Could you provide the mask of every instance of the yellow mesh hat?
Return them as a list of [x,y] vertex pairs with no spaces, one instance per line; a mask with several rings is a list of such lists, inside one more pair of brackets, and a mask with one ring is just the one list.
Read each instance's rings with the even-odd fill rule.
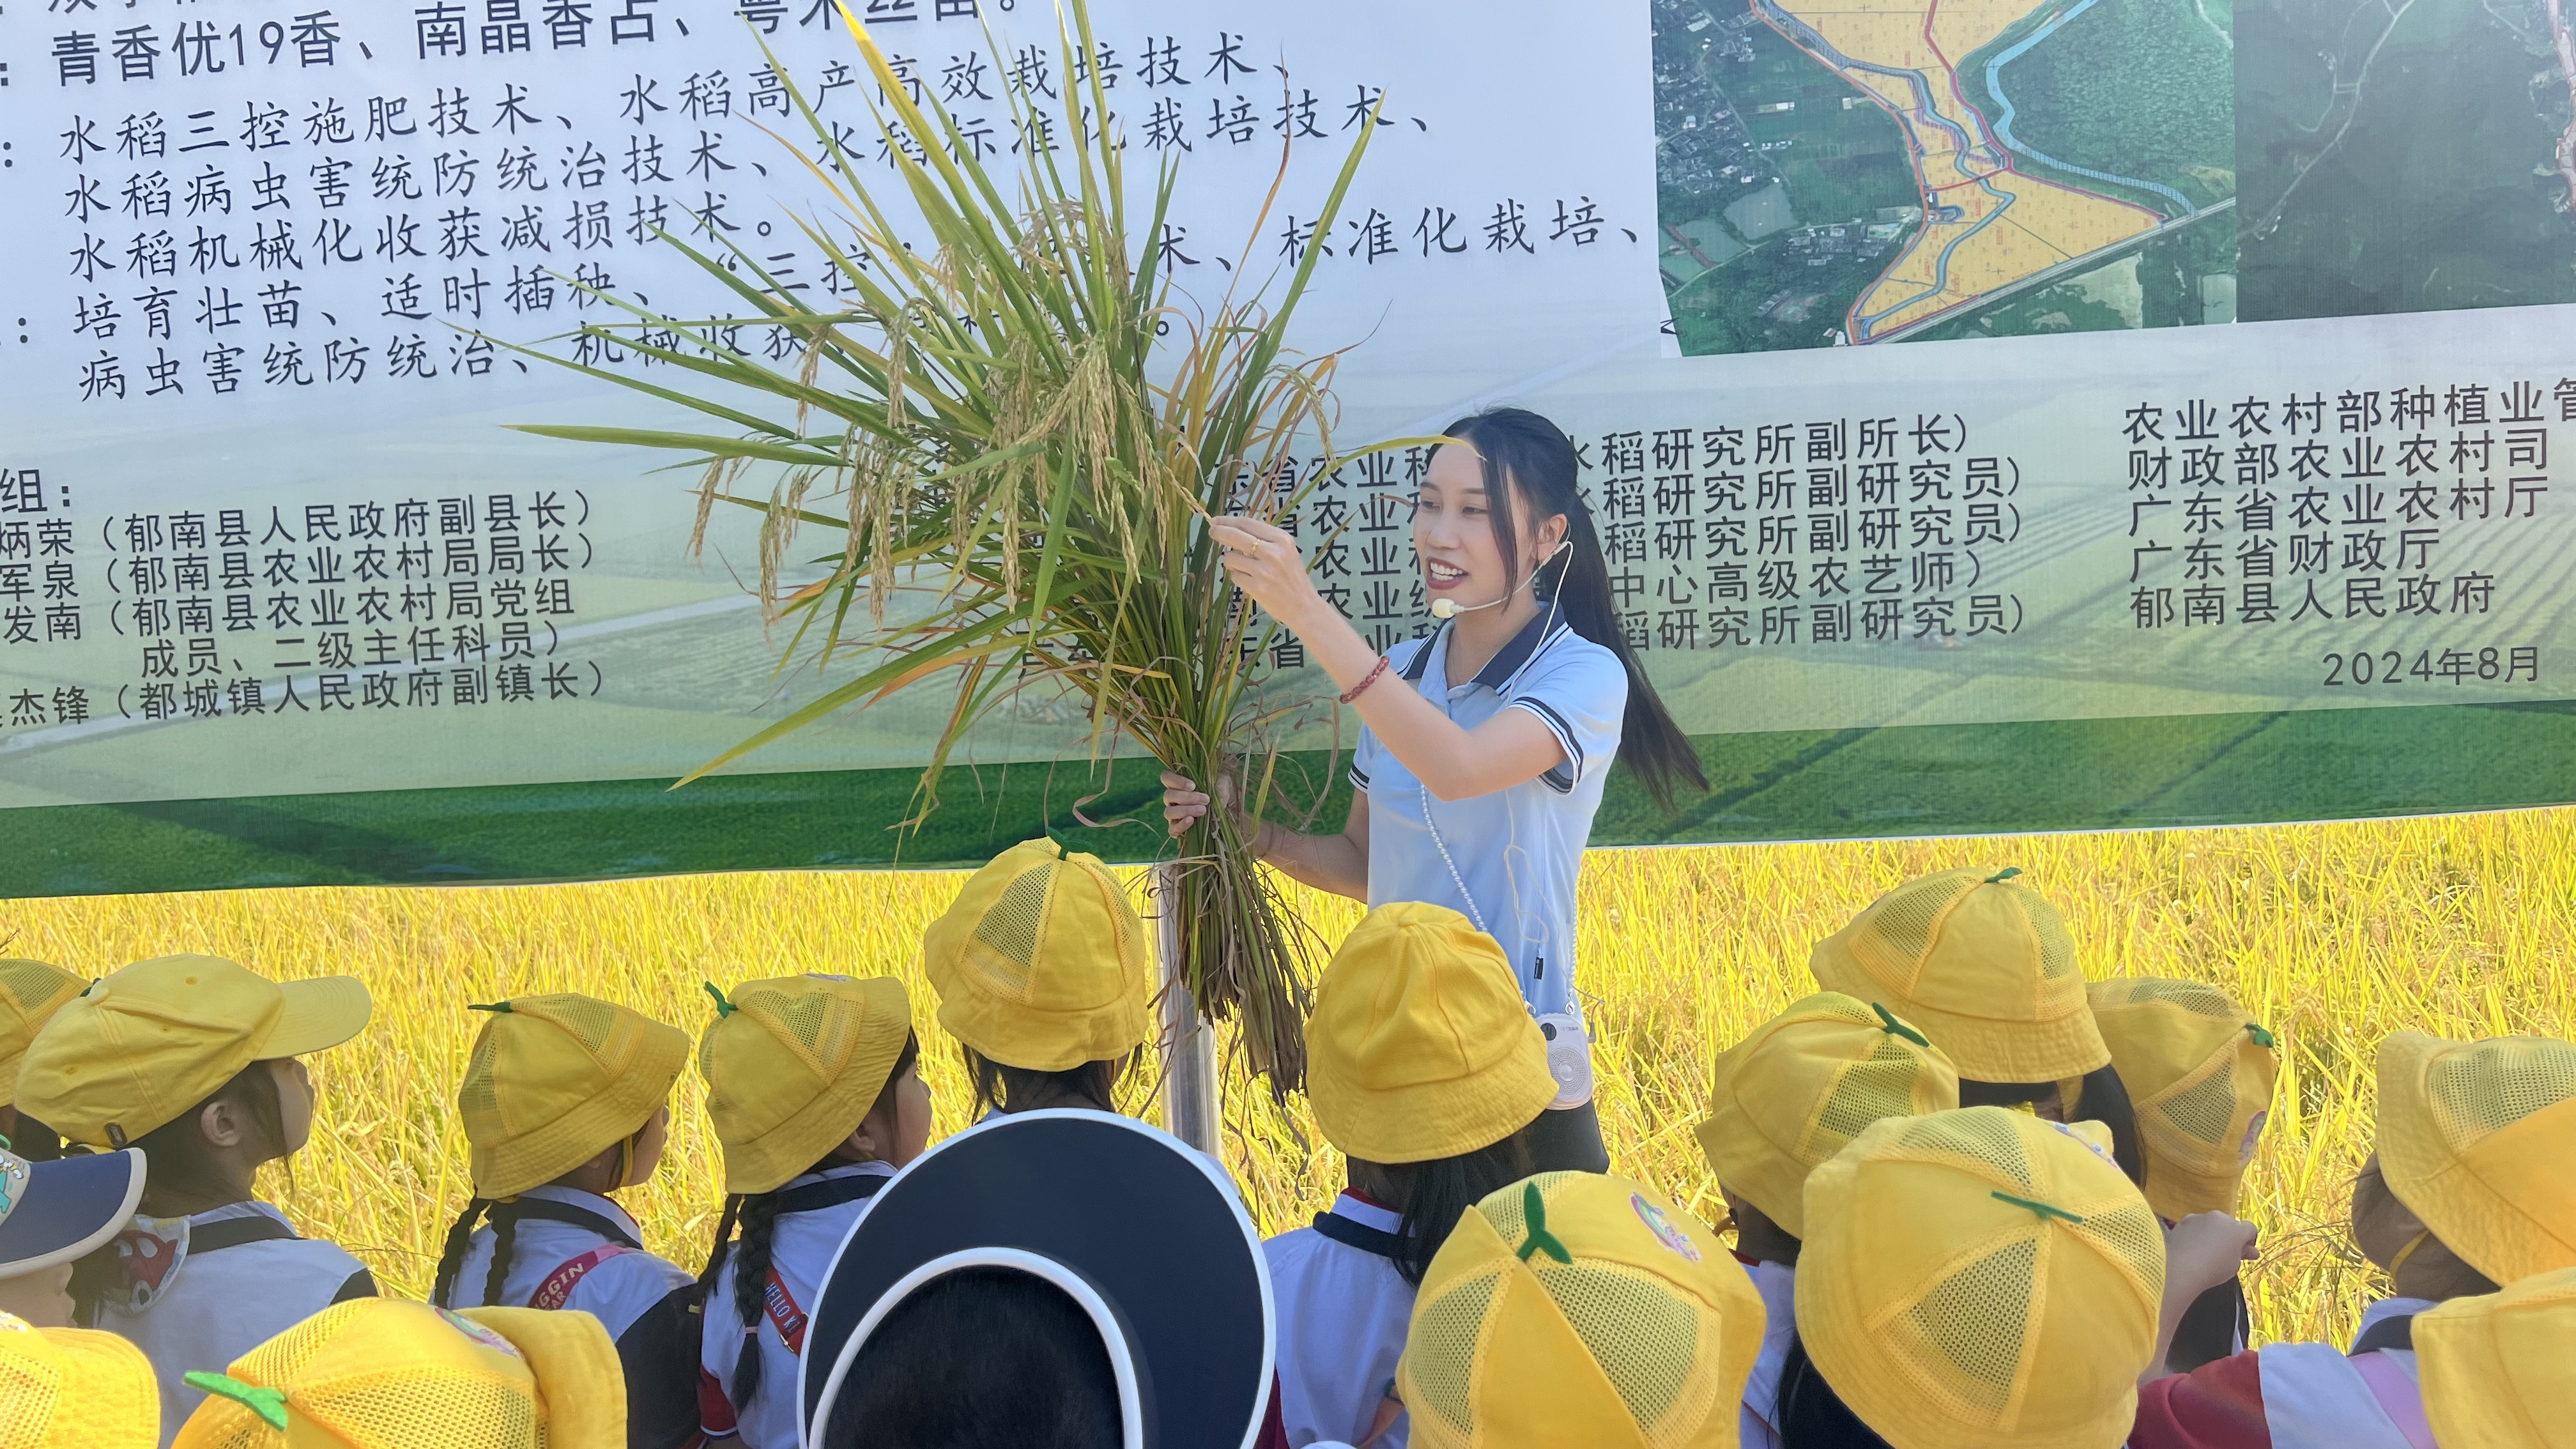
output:
[[1064,852],[1052,840],[1038,839],[1010,848],[971,876],[953,905],[925,932],[925,971],[940,997],[938,1022],[962,1043],[994,1062],[1029,1070],[1061,1072],[1089,1061],[1122,1058],[1149,1036],[1152,974],[1145,931],[1123,888],[1094,855]]
[[1807,1234],[1796,1284],[1797,1329],[1813,1360],[1841,1399],[1880,1436],[1907,1449],[2113,1449],[2129,1435],[2136,1407],[2135,1381],[2153,1358],[2165,1269],[2164,1236],[2151,1208],[2110,1157],[2108,1131],[2096,1122],[2063,1126],[1998,1106],[1879,1121],[1809,1177],[1806,1199]]
[[1707,1230],[1650,1188],[1619,1177],[1563,1172],[1542,1174],[1488,1196],[1462,1218],[1434,1259],[1417,1296],[1396,1381],[1420,1449],[1558,1449],[1736,1449],[1739,1402],[1763,1337],[1764,1309],[1750,1279]]
[[365,1028],[372,1004],[364,982],[346,975],[277,982],[221,957],[182,955],[137,962],[96,982],[57,1009],[27,1049],[18,1071],[16,1105],[75,1143],[99,1149],[120,1148],[193,1108],[255,1061],[307,1055],[343,1043]]
[[2065,1081],[2106,1066],[2111,1057],[2092,1021],[2072,939],[2056,909],[2035,891],[2017,883],[2018,868],[1990,871],[1977,868],[1937,872],[1897,886],[1813,949],[1810,968],[1822,989],[1884,1004],[1918,1027],[1949,1056],[1964,1080],[2017,1083]]
[[2205,1211],[2234,1212],[2244,1169],[2268,1116],[2279,1068],[2272,1033],[2217,988],[2197,981],[2125,978],[2093,983],[2087,988],[2092,1014],[2133,1104],[2148,1168],[2144,1194],[2161,1217],[2173,1221]]
[[1382,1163],[1411,1163],[1458,1155],[1493,1145],[1529,1125],[1557,1095],[1544,1037],[1523,1001],[1510,962],[1496,943],[1454,910],[1424,903],[1393,903],[1372,910],[1342,943],[1321,975],[1305,1033],[1310,1101],[1325,1139],[1351,1157]]
[[2463,1260],[2498,1284],[2576,1266],[2576,1043],[2537,1037],[2504,1037],[2459,1044],[2412,1032],[2397,1032],[2383,1041],[2378,1058],[2378,1152],[2390,1191]]
[[912,1030],[908,995],[900,980],[810,975],[742,983],[728,997],[716,991],[718,1018],[701,1036],[697,1064],[709,1087],[708,1113],[724,1153],[725,1191],[760,1194],[778,1188],[805,1171],[854,1131],[881,1094]]
[[332,1306],[249,1351],[220,1374],[193,1370],[185,1379],[208,1394],[179,1431],[172,1449],[549,1449],[625,1449],[626,1411],[622,1372],[614,1345],[597,1318],[583,1312],[522,1309],[446,1310],[394,1299],[368,1298]]
[[470,1149],[470,1173],[480,1197],[504,1199],[559,1177],[642,1129],[664,1103],[689,1056],[686,1033],[620,1006],[575,993],[529,996],[475,1008],[492,1013],[475,1040],[457,1101]]
[[1808,1174],[1878,1119],[1948,1110],[1958,1106],[1958,1076],[1946,1057],[1912,1026],[1883,1007],[1827,991],[1801,1000],[1717,1057],[1709,1118],[1697,1127],[1698,1139],[1717,1179],[1793,1236],[1804,1235],[1803,1193]]
[[2576,1449],[2576,1270],[2564,1270],[2528,1278],[2494,1294],[2453,1299],[2414,1318],[2411,1332],[2427,1418],[2442,1449]]
[[56,1010],[79,994],[85,984],[82,978],[44,962],[22,959],[0,959],[0,1104],[11,1102],[21,1059],[32,1040]]
[[152,1367],[140,1349],[119,1336],[101,1331],[36,1328],[14,1316],[0,1312],[0,1449],[155,1449],[160,1440],[159,1397]]

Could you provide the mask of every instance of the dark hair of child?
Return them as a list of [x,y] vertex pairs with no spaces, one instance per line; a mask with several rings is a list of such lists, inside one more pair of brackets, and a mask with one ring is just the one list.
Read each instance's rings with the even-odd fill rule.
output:
[[1371,1196],[1402,1207],[1392,1262],[1405,1283],[1418,1288],[1436,1254],[1465,1213],[1485,1197],[1534,1173],[1525,1130],[1470,1153],[1408,1164],[1351,1163],[1353,1182]]
[[[215,1150],[202,1129],[204,1109],[219,1102],[236,1106],[247,1115],[263,1143],[272,1150],[286,1140],[282,1106],[273,1069],[266,1060],[251,1063],[204,1100],[129,1144],[144,1153],[148,1169],[145,1192],[138,1205],[142,1213],[166,1217],[205,1211],[240,1200],[240,1185],[230,1179],[215,1160]],[[76,1265],[71,1290],[77,1320],[85,1325],[94,1322],[99,1299],[116,1273],[115,1253],[94,1253]]]
[[1116,1114],[1115,1087],[1141,1058],[1142,1047],[1121,1058],[1096,1060],[1058,1071],[1042,1071],[1011,1066],[991,1060],[970,1047],[961,1046],[961,1053],[975,1091],[977,1116],[996,1111],[1010,1113],[1053,1108],[1086,1108]]
[[1784,1449],[1891,1449],[1885,1440],[1873,1431],[1842,1401],[1811,1360],[1801,1340],[1793,1337],[1783,1362],[1776,1399],[1775,1422]]
[[[2106,1065],[2082,1076],[2080,1096],[2067,1113],[2067,1121],[2100,1121],[2111,1129],[2113,1160],[2134,1184],[2143,1185],[2147,1178],[2147,1164],[2143,1154],[2132,1101],[2114,1066]],[[1963,1108],[1981,1106],[2012,1106],[2045,1100],[2056,1101],[2060,1096],[2057,1083],[1991,1083],[1963,1079],[1960,1083],[1960,1104]]]
[[1008,1444],[1013,1449],[1113,1449],[1123,1441],[1114,1366],[1097,1326],[1073,1299],[1039,1278],[1009,1269],[967,1268],[941,1277],[909,1296],[885,1317],[857,1355],[828,1421],[815,1440],[826,1449],[978,1449]]
[[[782,1188],[765,1193],[729,1195],[718,1224],[713,1247],[697,1284],[701,1302],[712,1292],[719,1273],[730,1255],[738,1255],[732,1300],[740,1323],[757,1326],[765,1321],[765,1295],[772,1262]],[[728,1400],[738,1411],[750,1403],[761,1389],[763,1357],[754,1344],[745,1343],[727,1389]],[[868,1115],[893,1112],[898,1083],[916,1066],[919,1056],[918,1035],[910,1033]],[[827,1156],[807,1171],[817,1171],[835,1164],[835,1156]],[[738,1243],[733,1240],[737,1223],[740,1230]]]

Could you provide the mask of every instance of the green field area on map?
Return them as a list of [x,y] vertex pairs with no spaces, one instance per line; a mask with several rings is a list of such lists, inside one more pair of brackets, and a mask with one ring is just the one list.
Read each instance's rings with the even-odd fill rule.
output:
[[[2017,168],[2154,209],[2171,221],[2228,200],[2235,192],[2235,137],[2231,40],[2226,7],[2186,0],[2061,0],[2037,7],[2022,21],[1959,67],[1970,101],[2000,129],[2009,113]],[[2046,38],[2020,51],[2021,44],[2044,31]]]
[[2162,235],[2101,264],[2009,298],[1917,334],[1913,340],[1936,341],[2225,323],[2234,320],[2236,305],[2236,214],[2231,209],[2208,212],[2198,223]]
[[2243,243],[2241,315],[2252,321],[2576,301],[2576,229],[2567,212],[2570,188],[2553,155],[2570,121],[2568,94],[2546,8],[2536,0],[2258,0],[2239,9],[2240,81],[2238,104]]

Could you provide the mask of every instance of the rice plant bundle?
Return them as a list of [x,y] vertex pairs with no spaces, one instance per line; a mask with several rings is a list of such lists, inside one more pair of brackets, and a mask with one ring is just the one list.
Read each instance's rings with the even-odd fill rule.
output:
[[[680,371],[683,383],[666,387],[577,358],[550,359],[725,424],[715,433],[546,424],[525,432],[675,451],[700,470],[697,547],[717,502],[761,510],[759,591],[772,622],[793,621],[779,661],[857,670],[692,774],[691,780],[824,717],[945,676],[955,696],[906,825],[935,808],[942,771],[965,732],[1020,690],[1046,687],[1087,696],[1095,759],[1121,734],[1193,779],[1249,778],[1256,810],[1269,788],[1262,757],[1285,708],[1265,699],[1251,671],[1267,630],[1238,605],[1203,526],[1210,513],[1279,514],[1319,475],[1292,462],[1292,445],[1331,453],[1333,355],[1301,357],[1283,340],[1321,249],[1308,247],[1291,274],[1256,279],[1250,242],[1222,297],[1204,304],[1177,291],[1158,246],[1177,173],[1163,164],[1142,229],[1127,204],[1123,143],[1095,68],[1075,62],[1096,53],[1084,0],[1066,0],[1058,19],[1061,94],[1052,104],[1016,86],[1007,95],[1018,145],[992,165],[938,99],[918,100],[859,25],[843,13],[876,81],[875,125],[898,192],[882,195],[772,57],[820,158],[806,163],[829,206],[795,222],[838,272],[837,301],[782,286],[747,249],[667,240],[750,310],[748,317],[680,318],[607,291],[594,294],[632,319],[583,330]],[[1184,982],[1209,1017],[1241,1015],[1251,1064],[1283,1092],[1300,1086],[1307,944],[1233,820],[1217,810],[1183,842],[1177,882]],[[794,362],[775,367],[721,341],[742,325],[785,328]],[[1318,215],[1318,236],[1332,227],[1373,128],[1363,124]],[[811,578],[792,561],[804,535],[838,535]],[[1245,234],[1258,239],[1288,171],[1282,169]],[[755,468],[776,475],[765,497],[743,487]]]

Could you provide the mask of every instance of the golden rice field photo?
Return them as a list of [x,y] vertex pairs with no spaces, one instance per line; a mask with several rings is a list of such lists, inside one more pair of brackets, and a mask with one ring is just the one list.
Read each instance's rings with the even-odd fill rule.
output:
[[[2180,976],[2216,983],[2270,1024],[2283,1052],[2279,1092],[2239,1210],[2262,1228],[2262,1258],[2247,1277],[2257,1338],[2345,1340],[2363,1305],[2385,1288],[2342,1231],[2351,1178],[2372,1147],[2375,1045],[2397,1028],[2457,1037],[2576,1033],[2576,808],[2358,823],[2014,838],[1593,851],[1582,875],[1579,980],[1596,1043],[1601,1115],[1616,1170],[1654,1183],[1715,1224],[1726,1214],[1690,1130],[1705,1109],[1713,1053],[1811,989],[1809,948],[1901,879],[1954,865],[2018,866],[2067,916],[2089,977]],[[602,995],[698,1032],[712,1013],[702,985],[813,971],[897,975],[909,984],[942,1135],[965,1125],[972,1097],[918,965],[921,930],[958,892],[960,873],[749,873],[521,887],[292,889],[0,902],[0,954],[48,959],[88,975],[173,951],[223,954],[276,977],[355,973],[375,992],[375,1020],[357,1041],[311,1061],[320,1101],[313,1144],[262,1186],[307,1232],[335,1239],[366,1260],[388,1292],[424,1294],[449,1220],[468,1197],[465,1142],[451,1101],[478,1018],[465,1004],[562,989]],[[1230,1064],[1224,1154],[1265,1234],[1305,1224],[1341,1187],[1342,1165],[1297,1099],[1284,1110]],[[695,1269],[722,1203],[719,1159],[693,1072],[678,1085],[670,1152],[654,1181],[625,1195],[653,1249]],[[1291,903],[1329,944],[1359,919],[1357,904],[1291,888]],[[1124,1089],[1129,1109],[1156,1115],[1152,1067]]]

